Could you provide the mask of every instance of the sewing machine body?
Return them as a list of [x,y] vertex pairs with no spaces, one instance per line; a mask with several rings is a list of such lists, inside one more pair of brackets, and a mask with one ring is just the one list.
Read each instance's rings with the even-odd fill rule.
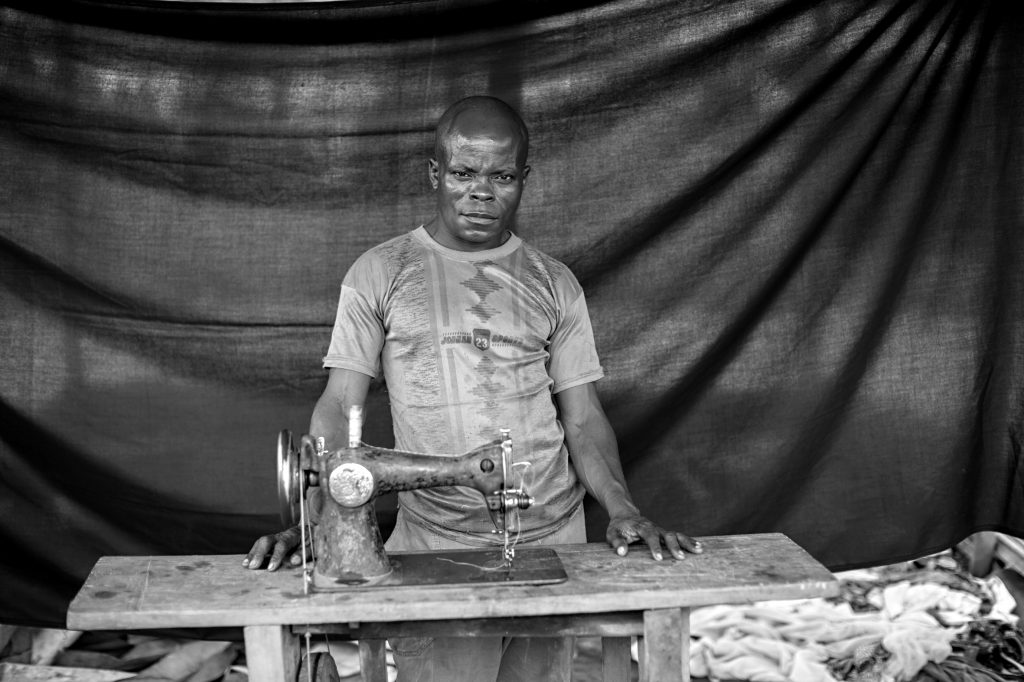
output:
[[[514,483],[512,469],[512,441],[507,431],[502,431],[502,438],[459,456],[441,456],[407,452],[365,445],[356,437],[350,438],[350,447],[327,451],[308,436],[303,436],[298,450],[294,446],[290,432],[282,431],[277,442],[278,488],[282,519],[288,527],[298,523],[312,532],[313,566],[310,582],[318,592],[392,583],[394,565],[385,552],[375,513],[374,500],[383,493],[444,486],[467,486],[479,491],[504,546],[492,550],[493,557],[504,562],[507,576],[511,576],[514,551],[509,542],[509,516],[515,510],[528,508],[534,501],[522,486]],[[539,559],[547,567],[550,563],[550,558],[545,555]],[[564,579],[560,564],[556,574]],[[544,582],[552,577],[545,573]]]

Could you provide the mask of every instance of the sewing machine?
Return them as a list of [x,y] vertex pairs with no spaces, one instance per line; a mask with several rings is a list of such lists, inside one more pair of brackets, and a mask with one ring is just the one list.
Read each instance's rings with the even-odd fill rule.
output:
[[[288,430],[280,432],[277,447],[278,495],[282,520],[289,527],[298,524],[302,530],[302,546],[307,546],[307,535],[312,534],[313,566],[311,571],[303,559],[305,586],[319,592],[398,584],[451,584],[501,581],[535,584],[565,581],[566,575],[556,554],[547,548],[515,549],[518,511],[530,508],[534,501],[515,472],[511,432],[502,428],[499,439],[459,456],[442,456],[405,452],[362,444],[362,409],[356,406],[349,415],[348,447],[327,451],[322,440],[303,436],[297,449]],[[502,544],[500,548],[437,553],[410,553],[395,559],[386,555],[376,517],[375,498],[390,492],[454,485],[465,486],[479,490]]]
[[[243,627],[251,682],[273,682],[329,678],[320,664],[331,655],[309,653],[312,633],[339,633],[358,640],[364,680],[386,681],[385,639],[395,637],[453,636],[601,636],[604,640],[604,679],[629,680],[631,637],[642,636],[641,679],[662,682],[690,681],[690,608],[720,604],[836,596],[839,590],[833,576],[792,541],[780,534],[704,537],[705,552],[682,561],[655,561],[643,550],[619,557],[604,543],[515,548],[513,517],[530,504],[526,485],[516,484],[511,435],[459,457],[428,457],[367,446],[351,430],[349,446],[332,452],[305,436],[297,450],[287,430],[279,436],[277,454],[279,494],[285,525],[313,526],[314,568],[302,567],[300,594],[295,570],[251,571],[240,569],[238,555],[101,557],[68,609],[67,625],[71,630]],[[384,554],[372,501],[386,491],[455,484],[471,486],[480,492],[505,540],[489,549],[445,553],[419,552]],[[302,656],[299,638],[305,637],[306,655]],[[313,492],[324,499],[309,505]]]

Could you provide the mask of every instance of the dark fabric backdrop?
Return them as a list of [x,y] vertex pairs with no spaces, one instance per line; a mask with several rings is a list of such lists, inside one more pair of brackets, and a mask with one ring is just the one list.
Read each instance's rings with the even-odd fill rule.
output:
[[[1011,1],[852,2],[617,0],[606,2],[416,2],[246,6],[83,2],[7,3],[0,16],[0,621],[57,625],[93,562],[104,553],[243,553],[257,535],[277,529],[274,441],[281,427],[303,433],[326,376],[321,368],[341,278],[358,253],[429,218],[433,206],[425,171],[433,123],[448,103],[467,94],[494,93],[520,108],[532,131],[531,174],[518,225],[522,236],[570,265],[586,289],[607,377],[598,388],[618,436],[631,488],[644,513],[695,535],[781,530],[833,569],[899,560],[943,548],[979,528],[1024,532],[1021,468],[1024,322],[1021,17]],[[378,386],[370,403],[367,441],[391,444],[387,405]],[[589,506],[592,540],[602,538],[604,518]]]

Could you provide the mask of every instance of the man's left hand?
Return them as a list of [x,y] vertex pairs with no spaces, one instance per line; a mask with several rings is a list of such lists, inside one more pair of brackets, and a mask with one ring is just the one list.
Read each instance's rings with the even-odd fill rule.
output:
[[625,556],[628,552],[628,544],[641,540],[647,544],[654,559],[659,561],[663,559],[662,548],[663,544],[675,559],[680,560],[685,557],[684,550],[694,553],[700,553],[704,550],[699,542],[682,533],[663,529],[642,515],[612,518],[609,524],[606,536],[608,542],[619,556]]

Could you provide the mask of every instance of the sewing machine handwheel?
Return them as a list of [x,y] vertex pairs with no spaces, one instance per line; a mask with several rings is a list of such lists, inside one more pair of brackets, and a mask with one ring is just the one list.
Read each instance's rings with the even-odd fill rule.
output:
[[281,431],[278,437],[277,450],[277,486],[280,518],[285,527],[291,527],[297,525],[300,521],[300,492],[301,476],[299,454],[293,444],[291,432],[287,429]]
[[333,657],[328,653],[321,652],[303,656],[298,671],[296,682],[305,682],[310,679],[314,682],[340,682],[340,675]]

